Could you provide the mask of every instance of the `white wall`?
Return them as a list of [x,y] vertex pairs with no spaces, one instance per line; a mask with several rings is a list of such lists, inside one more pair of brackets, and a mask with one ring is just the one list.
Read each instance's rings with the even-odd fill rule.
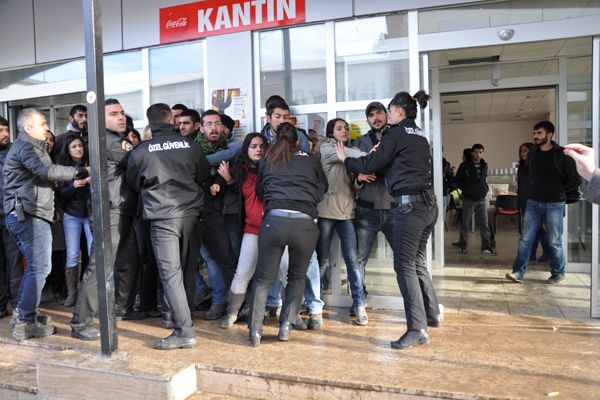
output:
[[471,146],[476,143],[481,143],[485,148],[484,158],[488,163],[490,169],[497,168],[511,168],[513,162],[518,161],[518,149],[521,144],[532,140],[532,128],[538,121],[524,120],[526,121],[452,124],[442,125],[443,156],[454,166],[459,166],[463,149]]

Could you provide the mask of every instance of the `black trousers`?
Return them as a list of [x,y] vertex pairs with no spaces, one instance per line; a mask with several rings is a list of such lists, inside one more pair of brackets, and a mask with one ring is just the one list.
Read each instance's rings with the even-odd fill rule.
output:
[[13,310],[16,306],[16,303],[19,290],[24,271],[23,264],[23,258],[16,241],[10,234],[6,227],[4,218],[0,218],[0,299],[0,309],[5,309],[10,301]]
[[437,219],[438,211],[435,203],[430,207],[423,203],[412,203],[411,207],[397,207],[391,211],[393,220],[393,238],[392,247],[394,255],[394,269],[397,276],[397,280],[403,300],[406,314],[408,330],[427,329],[427,317],[437,316],[440,312],[438,302],[432,282],[426,266],[426,248],[428,239]]
[[167,305],[171,312],[175,330],[180,332],[181,336],[186,338],[195,337],[194,329],[183,280],[184,267],[190,258],[196,259],[199,251],[199,242],[197,238],[197,218],[176,218],[172,219],[151,221],[150,232],[155,255]]
[[140,311],[150,311],[157,310],[158,301],[157,300],[157,294],[159,283],[159,275],[151,239],[150,230],[150,221],[140,219],[139,224],[139,232],[138,243],[140,254],[141,281],[139,286],[140,302],[139,307]]
[[261,225],[258,246],[258,260],[253,282],[250,313],[251,317],[248,323],[249,329],[253,330],[262,331],[263,322],[268,294],[272,285],[277,278],[280,261],[286,244],[289,250],[288,283],[285,290],[284,302],[280,313],[280,323],[287,322],[293,322],[297,316],[300,308],[305,287],[306,274],[311,256],[315,249],[319,233],[319,229],[315,220],[307,218],[305,219],[270,216],[268,212]]
[[[111,245],[114,258],[115,290],[115,307],[118,312],[126,312],[133,304],[135,296],[135,290],[139,266],[138,261],[139,253],[133,225],[133,218],[128,216],[110,212],[112,238]],[[90,262],[82,278],[77,300],[73,313],[71,325],[74,329],[78,329],[82,325],[92,324],[93,316],[98,311],[98,299],[95,256],[95,252],[92,248]],[[110,285],[112,277],[108,275],[107,279]]]

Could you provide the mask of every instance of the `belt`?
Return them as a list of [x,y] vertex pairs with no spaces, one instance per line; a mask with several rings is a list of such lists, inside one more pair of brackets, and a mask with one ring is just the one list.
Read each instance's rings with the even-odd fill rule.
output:
[[[356,199],[356,204],[359,206],[372,209],[376,209],[375,208],[374,202],[367,201],[360,199]],[[390,204],[390,208],[392,209],[397,207],[397,203],[395,202],[391,202]],[[385,210],[387,209],[382,209]]]
[[400,205],[416,203],[424,203],[426,202],[423,195],[422,194],[419,194],[415,195],[405,195],[397,196],[395,197],[396,201],[396,206]]
[[307,214],[299,212],[291,212],[285,211],[278,209],[274,209],[267,211],[267,215],[271,216],[287,218],[296,219],[307,219],[314,220],[314,218]]

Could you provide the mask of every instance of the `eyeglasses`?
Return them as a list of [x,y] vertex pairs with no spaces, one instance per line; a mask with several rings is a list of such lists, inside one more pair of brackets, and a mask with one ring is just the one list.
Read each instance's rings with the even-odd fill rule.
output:
[[203,124],[204,127],[209,128],[214,126],[215,127],[219,127],[223,125],[222,122],[218,122],[218,121],[216,122],[207,122]]

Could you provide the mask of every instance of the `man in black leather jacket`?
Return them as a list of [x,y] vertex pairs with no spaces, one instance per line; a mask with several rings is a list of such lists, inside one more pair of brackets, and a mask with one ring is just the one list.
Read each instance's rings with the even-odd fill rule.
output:
[[53,164],[47,151],[46,134],[48,127],[44,115],[36,109],[29,108],[22,110],[17,119],[19,135],[9,151],[4,164],[4,207],[7,228],[19,245],[28,262],[22,281],[15,314],[15,324],[13,328],[13,339],[22,340],[29,338],[49,336],[56,332],[56,327],[47,324],[39,319],[37,310],[46,278],[51,269],[52,236],[51,227],[54,211],[54,186],[56,181],[66,181],[85,178],[89,175],[88,170],[69,166],[61,166]]

